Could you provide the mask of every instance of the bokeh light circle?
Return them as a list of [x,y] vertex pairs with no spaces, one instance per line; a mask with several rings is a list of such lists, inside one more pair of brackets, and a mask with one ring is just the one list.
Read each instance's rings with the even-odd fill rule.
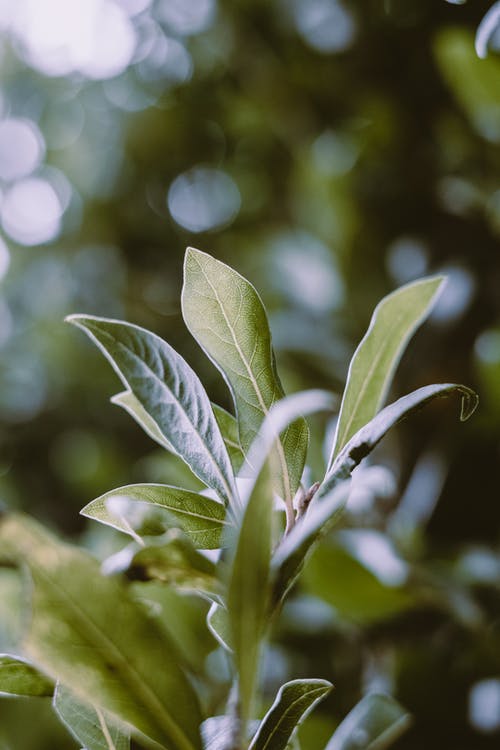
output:
[[168,192],[167,202],[170,213],[176,222],[183,227],[193,232],[201,232],[221,227],[230,223],[238,213],[241,202],[240,192],[234,180],[226,173],[217,169],[196,167],[178,176],[172,183]]
[[26,178],[15,183],[5,194],[1,208],[1,217],[4,230],[11,238],[20,244],[31,246],[45,243],[54,240],[60,232],[63,209],[57,193],[49,182],[40,178]]

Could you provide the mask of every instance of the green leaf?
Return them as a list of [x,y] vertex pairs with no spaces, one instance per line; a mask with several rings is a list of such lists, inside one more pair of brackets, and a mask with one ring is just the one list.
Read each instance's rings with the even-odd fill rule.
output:
[[0,654],[0,693],[4,693],[21,696],[30,696],[43,697],[52,696],[54,692],[54,682],[28,662],[19,657],[6,654]]
[[355,352],[350,365],[340,411],[334,443],[329,464],[331,466],[335,457],[355,433],[375,416],[384,401],[395,371],[406,345],[416,330],[428,315],[444,282],[444,277],[436,276],[414,282],[402,287],[386,297],[377,305],[366,333]]
[[29,571],[31,579],[27,588],[31,594],[31,616],[22,640],[23,653],[40,669],[72,690],[81,700],[95,704],[141,732],[146,737],[173,750],[200,750],[201,743],[198,729],[201,717],[197,696],[179,663],[176,648],[163,630],[130,596],[120,579],[102,576],[98,562],[82,551],[58,541],[33,521],[22,516],[12,515],[0,522],[0,543],[9,556]]
[[173,447],[164,435],[158,425],[153,418],[147,411],[132,391],[126,390],[115,395],[111,398],[111,402],[125,410],[142,428],[148,435],[162,447],[171,452],[176,453]]
[[216,575],[216,567],[214,563],[196,550],[189,540],[176,530],[172,530],[158,538],[149,539],[145,547],[134,543],[107,560],[105,564],[105,572],[126,572],[129,579],[145,581],[154,580],[168,584],[187,591],[198,591],[209,594],[214,595],[220,592],[221,585]]
[[234,649],[234,660],[238,675],[240,706],[243,736],[248,721],[252,714],[253,698],[259,667],[262,643],[268,619],[269,589],[268,583],[272,543],[273,492],[269,465],[266,460],[260,472],[246,505],[229,574],[227,600],[230,628],[230,642]]
[[294,680],[283,685],[280,689],[273,704],[262,721],[250,745],[249,750],[285,750],[294,731],[318,702],[324,698],[333,687],[329,681],[315,679],[308,680]]
[[126,387],[134,396],[159,429],[167,442],[205,484],[215,490],[228,505],[237,496],[231,463],[208,397],[199,379],[192,369],[178,353],[158,336],[137,326],[118,321],[81,315],[73,315],[66,319],[82,329],[96,344],[110,362]]
[[345,482],[341,485],[336,487],[319,501],[313,500],[305,516],[300,519],[288,535],[283,538],[272,559],[273,601],[276,605],[284,598],[296,580],[307,557],[312,551],[321,538],[330,531],[343,512],[349,492],[349,482]]
[[81,514],[129,534],[133,537],[163,534],[168,527],[180,528],[189,538],[195,547],[203,549],[215,549],[221,546],[222,531],[231,525],[226,518],[226,509],[222,504],[207,497],[187,490],[160,484],[137,484],[124,486],[110,491],[92,501],[82,509]]
[[204,750],[226,750],[226,748],[231,748],[235,741],[238,733],[238,721],[231,716],[224,715],[222,716],[214,716],[207,719],[202,723],[201,728]]
[[470,417],[477,406],[478,398],[475,392],[463,385],[446,383],[429,385],[418,389],[387,406],[373,419],[356,433],[348,442],[334,460],[314,500],[318,501],[339,483],[350,477],[353,470],[373,449],[392,427],[411,414],[437,398],[445,397],[456,393],[460,394],[462,398],[460,420],[464,421]]
[[213,410],[232,463],[233,468],[235,472],[239,471],[244,461],[244,456],[242,448],[240,444],[238,426],[238,422],[234,416],[218,405],[213,403],[212,406]]
[[[131,391],[127,390],[119,393],[111,398],[111,402],[125,410],[142,428],[148,435],[162,447],[171,452],[176,453],[173,447],[163,434],[157,423]],[[212,408],[233,466],[233,471],[238,471],[243,463],[244,459],[243,451],[239,442],[238,423],[234,416],[218,405],[212,403]]]
[[60,718],[70,731],[77,741],[83,744],[86,750],[129,750],[130,746],[129,730],[119,725],[97,706],[87,703],[76,697],[74,693],[58,682],[54,697],[54,707]]
[[[284,393],[276,371],[267,316],[261,300],[253,286],[238,273],[225,264],[193,248],[188,248],[185,258],[182,306],[184,320],[191,333],[224,376],[232,392],[236,408],[241,446],[245,454],[257,435],[262,422],[275,402],[283,397]],[[278,481],[277,492],[287,503],[291,503],[300,482],[308,447],[308,429],[304,418],[299,418],[282,433],[276,445],[275,459]]]
[[339,726],[324,750],[357,750],[361,747],[365,750],[383,750],[395,741],[408,727],[410,723],[410,716],[395,700],[388,696],[380,694],[371,694],[363,698],[346,717]]
[[218,642],[226,651],[230,652],[234,651],[231,645],[231,631],[227,608],[214,601],[207,615],[207,625],[209,629]]

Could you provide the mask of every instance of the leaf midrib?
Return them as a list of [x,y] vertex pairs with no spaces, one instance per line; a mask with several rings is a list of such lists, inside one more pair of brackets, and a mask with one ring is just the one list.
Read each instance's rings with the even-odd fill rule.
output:
[[94,709],[98,718],[102,733],[106,742],[108,746],[108,750],[117,750],[116,746],[113,741],[108,729],[106,722],[102,713],[98,706],[94,706]]
[[[202,267],[198,260],[194,258],[201,273],[212,290],[223,316],[241,361],[245,368],[248,374],[248,380],[252,383],[264,416],[268,415],[269,411],[264,400],[256,379],[250,366],[245,357],[237,339],[236,334],[230,322],[222,301],[216,289]],[[291,490],[288,474],[288,468],[281,439],[278,437],[276,441],[276,446],[280,462],[285,492],[285,500],[292,501]]]
[[[339,435],[339,440],[337,441],[336,450],[341,450],[344,446],[345,436],[349,434],[349,431],[352,425],[358,408],[365,394],[374,371],[378,365],[390,344],[390,336],[395,328],[399,325],[401,318],[404,317],[404,313],[400,313],[390,325],[385,342],[378,350],[369,369],[352,407],[351,414],[344,428],[342,435]],[[384,377],[384,385],[389,378]],[[395,358],[394,356],[391,361]]]
[[[80,634],[93,650],[97,647],[95,643],[101,644],[97,648],[103,648],[105,653],[113,653],[115,657],[127,684],[132,687],[133,692],[141,697],[142,702],[148,709],[156,724],[174,740],[182,750],[194,750],[192,743],[186,736],[184,732],[166,710],[165,706],[159,701],[154,692],[144,681],[140,673],[133,667],[129,657],[110,639],[85,611],[62,586],[57,586],[43,569],[38,567],[35,574],[45,579],[46,585],[54,590],[67,604],[69,609],[73,611],[80,626]],[[89,629],[94,635],[97,641],[93,641],[87,634]]]
[[[267,750],[271,741],[276,734],[284,720],[296,705],[304,701],[314,695],[328,692],[329,688],[324,686],[322,687],[318,687],[301,695],[296,699],[292,701],[281,715],[278,721],[273,728],[262,746],[261,750]],[[314,703],[315,697],[308,703],[308,707]],[[252,744],[249,750],[254,750],[254,746]]]
[[[215,468],[220,480],[225,489],[226,495],[226,500],[230,501],[234,494],[232,490],[229,486],[218,464],[191,420],[182,403],[168,385],[156,374],[153,369],[129,347],[117,339],[106,331],[102,331],[103,335],[107,336],[119,347],[123,348],[127,352],[144,367],[159,384],[165,390],[171,394],[173,400],[186,419],[193,429],[195,435],[205,454],[210,458],[210,462]],[[128,388],[134,393],[134,390],[127,378],[120,368],[119,369],[121,374]],[[163,435],[163,430],[158,426]],[[220,439],[223,441],[222,434]]]

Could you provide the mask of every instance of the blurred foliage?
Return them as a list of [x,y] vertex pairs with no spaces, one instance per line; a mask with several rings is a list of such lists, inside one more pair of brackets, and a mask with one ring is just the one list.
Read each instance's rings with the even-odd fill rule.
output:
[[[494,35],[489,56],[480,61],[474,51],[474,33],[491,2],[448,2],[437,0],[376,0],[338,3],[334,0],[211,0],[119,0],[66,2],[25,0],[0,4],[0,223],[0,270],[3,295],[0,300],[0,496],[7,505],[23,509],[72,536],[85,531],[77,512],[85,503],[113,487],[138,481],[180,482],[179,471],[108,398],[120,388],[98,353],[62,322],[73,311],[124,318],[159,332],[189,360],[219,403],[229,406],[225,385],[185,331],[179,309],[181,257],[188,243],[210,252],[254,280],[270,311],[274,342],[288,390],[317,386],[337,389],[375,303],[395,286],[427,273],[446,271],[450,279],[429,327],[418,334],[397,376],[395,396],[426,383],[456,379],[479,390],[482,405],[472,421],[459,429],[449,426],[450,407],[435,406],[383,444],[370,467],[359,469],[343,537],[327,540],[311,561],[303,585],[287,608],[268,659],[269,699],[279,680],[312,675],[333,680],[337,689],[302,729],[303,749],[316,749],[369,686],[386,687],[415,715],[413,727],[396,748],[497,748],[500,729],[500,564],[498,482],[500,399],[500,60]],[[74,747],[40,699],[25,707],[3,698],[0,704],[0,748]],[[353,538],[368,526],[379,531],[395,559],[413,570],[406,584],[384,578]],[[91,549],[111,551],[114,537],[94,528],[83,537]],[[89,42],[89,7],[102,14],[96,39]],[[317,452],[315,472],[323,460],[317,436]]]

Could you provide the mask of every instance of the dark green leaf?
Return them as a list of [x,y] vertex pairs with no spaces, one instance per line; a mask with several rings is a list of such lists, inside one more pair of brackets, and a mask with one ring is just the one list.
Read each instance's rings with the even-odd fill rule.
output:
[[33,521],[21,516],[8,516],[0,523],[0,542],[12,559],[27,567],[31,578],[28,588],[32,596],[29,625],[23,639],[23,651],[32,662],[55,680],[59,680],[85,702],[95,703],[121,720],[135,727],[147,737],[174,750],[199,750],[201,743],[198,729],[201,717],[197,698],[189,681],[179,665],[176,648],[166,634],[130,596],[120,580],[103,576],[96,561],[84,552],[56,540]]
[[231,503],[236,496],[232,466],[208,397],[199,379],[192,369],[178,353],[158,336],[137,326],[118,321],[81,315],[73,315],[66,319],[81,328],[97,345],[112,365],[126,387],[135,397],[165,438],[167,442],[205,484],[215,490],[226,503]]
[[373,419],[359,430],[348,442],[334,460],[316,496],[317,501],[340,482],[350,477],[352,471],[373,449],[392,427],[411,414],[435,399],[459,393],[462,398],[460,420],[465,421],[474,411],[478,402],[477,394],[466,386],[448,383],[425,386],[412,392],[386,407]]
[[250,745],[249,750],[285,750],[295,730],[307,715],[321,699],[325,697],[332,688],[332,684],[324,680],[312,679],[308,680],[294,680],[283,685],[280,689],[274,703],[262,721]]
[[52,696],[54,692],[54,682],[29,663],[19,657],[6,654],[0,654],[0,693],[4,693],[22,696],[32,696],[43,697]]
[[[190,248],[186,251],[182,300],[183,315],[187,326],[200,345],[223,374],[230,387],[235,401],[241,446],[245,454],[257,435],[262,422],[275,402],[283,397],[284,393],[276,372],[268,321],[262,301],[252,285],[238,273],[225,264],[198,250]],[[275,459],[279,479],[277,491],[286,502],[291,503],[300,482],[308,447],[308,429],[304,419],[298,418],[282,433],[276,446]]]
[[330,469],[335,457],[355,434],[374,417],[379,410],[390,386],[396,367],[409,340],[419,326],[428,315],[444,282],[444,277],[438,276],[417,281],[402,287],[386,297],[378,304],[374,312],[368,329],[352,358],[342,401],[334,443],[329,464]]
[[120,726],[103,711],[99,707],[83,701],[67,688],[59,683],[54,696],[54,708],[59,716],[78,742],[82,743],[86,750],[130,750],[130,738],[128,729]]
[[94,500],[82,509],[81,514],[118,529],[134,537],[163,534],[168,527],[180,528],[197,548],[206,549],[220,548],[222,532],[230,524],[226,519],[226,509],[222,504],[200,494],[167,485],[153,484],[137,484],[117,488],[106,493]]
[[383,750],[391,744],[408,728],[410,721],[410,716],[395,700],[388,696],[380,694],[370,694],[361,700],[341,723],[324,750]]

